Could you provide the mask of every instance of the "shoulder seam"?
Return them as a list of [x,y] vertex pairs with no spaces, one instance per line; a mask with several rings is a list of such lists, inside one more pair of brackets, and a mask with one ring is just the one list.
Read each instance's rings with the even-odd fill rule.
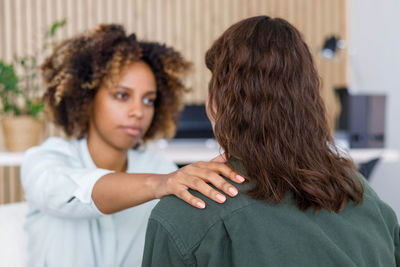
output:
[[194,243],[192,247],[190,247],[190,250],[192,250],[199,245],[202,241],[212,229],[213,228],[220,222],[224,222],[227,218],[235,214],[243,209],[255,204],[256,203],[247,203],[247,204],[237,208],[237,209],[232,210],[230,213],[223,216],[221,216],[213,223],[208,227],[207,231],[205,231],[203,235],[198,241]]
[[[152,218],[158,220],[161,224],[173,238],[175,242],[179,242],[179,244],[181,247],[182,251],[186,251],[186,253],[181,252],[183,257],[185,257],[186,256],[182,254],[186,254],[188,261],[190,261],[189,254],[194,248],[198,246],[207,235],[207,234],[217,223],[225,221],[228,217],[233,215],[234,214],[247,207],[256,204],[254,203],[249,202],[244,205],[232,210],[231,212],[222,216],[217,217],[214,222],[211,223],[207,229],[200,238],[189,247],[184,241],[175,234],[177,231],[173,225],[169,223],[169,221],[164,219],[161,215],[157,214],[156,210],[153,210],[151,217]],[[164,226],[167,226],[171,229],[168,229]]]
[[178,252],[184,261],[184,262],[190,266],[196,266],[194,262],[190,259],[189,251],[191,251],[186,248],[188,247],[182,239],[178,237],[175,233],[174,228],[169,222],[160,216],[156,214],[152,213],[151,218],[150,216],[149,221],[152,220],[158,222],[161,227],[168,233],[177,249]]

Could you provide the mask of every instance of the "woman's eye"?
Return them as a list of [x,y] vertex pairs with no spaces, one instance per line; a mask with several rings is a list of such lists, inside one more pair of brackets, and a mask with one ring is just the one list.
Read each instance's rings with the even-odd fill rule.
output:
[[127,93],[122,92],[118,92],[114,95],[115,97],[115,98],[123,100],[127,99],[129,96]]
[[144,98],[143,101],[144,104],[149,105],[154,105],[155,99],[151,98]]

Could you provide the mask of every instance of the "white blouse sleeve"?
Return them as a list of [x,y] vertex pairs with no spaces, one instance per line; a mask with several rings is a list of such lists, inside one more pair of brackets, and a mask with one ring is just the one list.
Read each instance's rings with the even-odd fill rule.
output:
[[68,141],[60,142],[60,139],[54,142],[48,141],[42,145],[28,150],[25,154],[21,170],[21,177],[27,201],[35,207],[43,212],[50,214],[54,216],[70,218],[94,218],[103,215],[97,208],[94,203],[91,196],[94,185],[101,177],[113,171],[96,168],[84,168],[78,151],[74,151]]

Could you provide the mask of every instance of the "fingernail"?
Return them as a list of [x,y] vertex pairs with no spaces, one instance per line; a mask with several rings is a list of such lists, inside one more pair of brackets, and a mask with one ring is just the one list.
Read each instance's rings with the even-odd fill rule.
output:
[[237,189],[233,187],[229,187],[228,191],[232,194],[230,195],[236,196],[238,194],[238,190]]
[[217,194],[216,197],[220,202],[225,202],[226,198],[225,196],[221,194]]
[[244,182],[245,180],[245,178],[239,175],[236,175],[236,177],[240,182]]
[[205,204],[201,202],[197,202],[196,205],[197,207],[202,209],[205,208]]

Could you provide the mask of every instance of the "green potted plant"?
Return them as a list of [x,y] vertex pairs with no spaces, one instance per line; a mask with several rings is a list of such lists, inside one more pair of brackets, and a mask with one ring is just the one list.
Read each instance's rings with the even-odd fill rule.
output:
[[2,124],[6,149],[13,152],[26,150],[26,149],[39,143],[44,127],[42,115],[44,107],[41,97],[42,91],[40,87],[37,58],[45,53],[48,49],[54,45],[54,37],[58,29],[62,27],[66,24],[66,19],[53,23],[50,28],[46,33],[44,38],[45,42],[43,46],[36,52],[32,55],[28,55],[21,57],[15,57],[13,64],[8,64],[0,59],[0,113],[2,116]]

